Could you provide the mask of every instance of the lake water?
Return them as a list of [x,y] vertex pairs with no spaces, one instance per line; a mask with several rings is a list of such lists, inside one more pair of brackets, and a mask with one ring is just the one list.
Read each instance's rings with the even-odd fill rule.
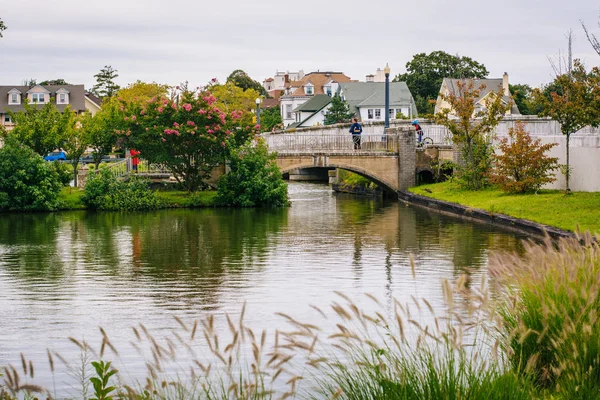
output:
[[[78,359],[80,351],[67,338],[72,337],[99,345],[101,338],[98,326],[104,327],[114,343],[126,343],[133,337],[131,327],[140,322],[151,331],[159,334],[176,326],[174,316],[190,321],[208,313],[239,315],[243,304],[247,303],[246,321],[262,328],[275,329],[282,320],[273,314],[279,310],[301,319],[314,315],[311,303],[325,307],[337,297],[332,291],[341,291],[363,305],[365,291],[387,302],[394,298],[426,297],[434,307],[442,307],[441,279],[454,280],[467,271],[474,281],[486,275],[489,251],[521,249],[521,236],[489,226],[467,222],[390,201],[333,193],[327,185],[307,183],[291,183],[289,187],[292,206],[288,209],[223,209],[169,210],[147,213],[108,213],[0,214],[0,365],[20,364],[20,351],[38,366],[35,381],[49,387],[58,386],[58,393],[67,393],[71,384],[65,376],[53,383],[48,370],[46,349],[50,348],[69,360]],[[144,365],[132,351],[120,350],[123,361],[132,376],[144,371]],[[413,253],[416,263],[415,278],[411,271],[409,259]]]

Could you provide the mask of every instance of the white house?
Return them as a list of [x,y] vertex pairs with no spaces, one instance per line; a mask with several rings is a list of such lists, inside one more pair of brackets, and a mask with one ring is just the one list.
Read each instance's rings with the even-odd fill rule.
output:
[[[339,91],[340,97],[349,104],[350,110],[363,121],[385,121],[385,82],[347,82],[340,84]],[[415,118],[418,114],[412,95],[405,82],[389,82],[389,119],[394,120],[400,113],[407,118]]]
[[275,77],[269,77],[263,81],[263,86],[267,92],[275,90],[285,90],[286,87],[288,87],[290,82],[296,81],[302,79],[305,75],[302,69],[297,72],[293,72],[287,71],[286,72],[280,71],[276,71]]
[[332,97],[326,94],[318,94],[306,102],[295,109],[293,111],[297,121],[289,125],[288,128],[311,127],[311,126],[324,125],[325,115],[326,111],[330,108]]
[[322,95],[333,96],[339,89],[339,85],[343,82],[350,82],[352,79],[340,72],[311,72],[299,80],[291,82],[285,90],[285,94],[280,97],[280,105],[283,124],[286,127],[297,122],[300,117],[297,117],[295,111],[302,105],[317,95]]

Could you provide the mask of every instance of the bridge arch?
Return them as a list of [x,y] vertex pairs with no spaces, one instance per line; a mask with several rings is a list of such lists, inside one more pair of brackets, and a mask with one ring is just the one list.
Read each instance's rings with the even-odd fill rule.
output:
[[282,174],[286,174],[294,170],[300,169],[317,168],[325,168],[329,169],[334,168],[346,170],[355,173],[372,181],[390,193],[394,193],[398,190],[397,183],[393,182],[387,177],[376,174],[360,166],[342,162],[336,162],[332,160],[326,164],[328,165],[315,166],[313,162],[300,163],[289,167],[282,168],[280,167]]

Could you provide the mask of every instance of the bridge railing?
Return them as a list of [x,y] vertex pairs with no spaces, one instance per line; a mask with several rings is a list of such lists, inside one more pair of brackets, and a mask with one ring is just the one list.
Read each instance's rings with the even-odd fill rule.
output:
[[333,135],[329,134],[263,134],[270,151],[275,151],[279,153],[318,152],[351,152],[356,153],[381,152],[398,153],[398,135],[385,135],[381,134],[371,135],[364,134],[360,135],[360,148],[355,148],[352,135],[348,134]]

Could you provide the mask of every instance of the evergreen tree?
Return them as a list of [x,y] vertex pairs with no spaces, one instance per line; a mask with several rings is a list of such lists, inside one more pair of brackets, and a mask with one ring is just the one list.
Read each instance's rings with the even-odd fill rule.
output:
[[329,125],[339,123],[349,122],[355,114],[349,111],[349,105],[336,93],[332,99],[330,107],[325,114],[325,119],[324,124]]
[[105,66],[98,74],[94,75],[97,81],[92,90],[92,93],[101,98],[108,97],[112,97],[121,87],[115,83],[114,79],[118,77],[118,71],[114,69],[110,66]]

